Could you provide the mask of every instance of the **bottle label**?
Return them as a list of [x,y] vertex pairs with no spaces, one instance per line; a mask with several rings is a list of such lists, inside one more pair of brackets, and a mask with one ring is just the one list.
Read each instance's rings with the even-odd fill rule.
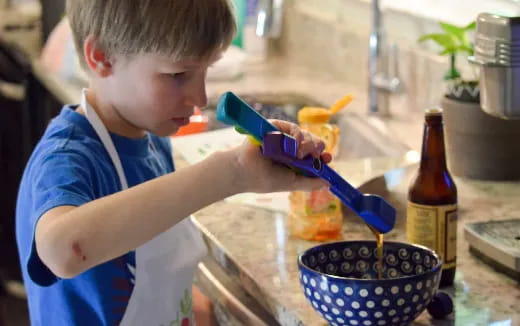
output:
[[409,242],[425,246],[435,251],[443,259],[443,269],[455,267],[456,263],[457,227],[457,205],[429,206],[416,204],[409,202],[407,209],[407,238]]

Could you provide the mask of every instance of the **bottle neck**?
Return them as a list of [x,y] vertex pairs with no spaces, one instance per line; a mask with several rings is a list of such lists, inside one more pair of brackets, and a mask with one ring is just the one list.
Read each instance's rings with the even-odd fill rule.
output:
[[424,129],[422,151],[420,169],[432,173],[442,173],[447,170],[445,151],[444,134],[443,129],[442,116],[427,116]]

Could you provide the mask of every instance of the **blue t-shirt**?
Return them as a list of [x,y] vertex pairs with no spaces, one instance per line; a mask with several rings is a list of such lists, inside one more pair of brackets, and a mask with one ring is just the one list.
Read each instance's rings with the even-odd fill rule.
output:
[[[30,315],[32,325],[117,325],[122,319],[134,286],[135,260],[135,252],[129,252],[123,256],[90,269],[72,279],[59,279],[42,263],[35,249],[34,235],[37,222],[44,213],[53,208],[60,206],[78,206],[121,190],[119,178],[109,155],[86,117],[74,111],[76,107],[65,106],[57,117],[53,119],[34,151],[25,170],[19,192],[17,207],[17,239],[25,285],[27,290]],[[149,134],[141,139],[130,139],[111,133],[112,138],[120,156],[129,187],[134,186],[170,172],[174,169],[169,140]]]

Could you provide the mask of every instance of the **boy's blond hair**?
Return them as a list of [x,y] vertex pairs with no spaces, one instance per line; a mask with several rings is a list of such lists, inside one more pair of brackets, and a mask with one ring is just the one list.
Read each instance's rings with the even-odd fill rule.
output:
[[67,14],[74,37],[76,47],[82,63],[84,66],[83,49],[83,43],[90,34],[95,38],[99,45],[109,56],[116,55],[130,56],[141,53],[154,53],[168,55],[177,60],[186,59],[203,59],[208,58],[226,48],[231,42],[236,32],[236,25],[232,6],[228,0],[67,0]]

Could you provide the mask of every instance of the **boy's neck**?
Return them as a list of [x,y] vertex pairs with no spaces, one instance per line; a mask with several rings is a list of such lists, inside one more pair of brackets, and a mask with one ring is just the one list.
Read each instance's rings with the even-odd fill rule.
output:
[[[87,100],[92,109],[96,111],[96,112],[108,131],[129,138],[139,139],[146,135],[146,131],[135,126],[122,117],[114,106],[108,103],[105,103],[98,98],[95,91],[90,88],[87,92]],[[77,110],[78,113],[85,115],[85,108],[80,106]]]

